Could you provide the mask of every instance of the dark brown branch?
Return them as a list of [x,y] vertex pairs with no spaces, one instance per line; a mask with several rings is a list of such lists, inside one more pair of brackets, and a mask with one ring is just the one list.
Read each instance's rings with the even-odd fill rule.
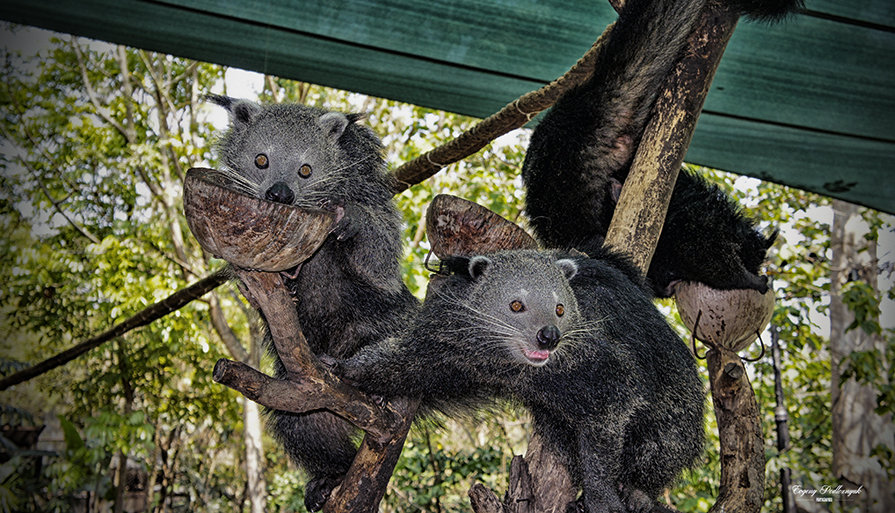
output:
[[326,409],[343,417],[381,441],[387,441],[391,435],[392,426],[400,422],[400,414],[386,407],[381,407],[369,398],[354,388],[343,384],[333,375],[320,375],[290,374],[288,379],[276,379],[261,372],[242,362],[221,359],[216,364],[213,371],[213,380],[240,392],[247,398],[268,408],[297,413]]
[[248,398],[268,407],[285,411],[302,412],[318,409],[326,409],[344,418],[366,432],[358,452],[340,487],[334,491],[324,506],[324,512],[374,512],[381,501],[419,404],[400,400],[393,401],[382,407],[358,390],[346,384],[322,366],[310,349],[302,333],[297,312],[279,273],[236,269],[250,301],[269,319],[268,326],[277,352],[288,372],[286,379],[276,379],[265,375],[244,364],[222,360],[217,363],[214,373],[215,380],[241,392]]
[[337,488],[324,506],[323,513],[358,512],[373,512],[377,511],[402,450],[403,445],[419,406],[419,402],[399,399],[389,403],[399,417],[390,427],[390,436],[377,440],[368,434],[363,440],[353,463],[339,488]]
[[[710,1],[689,41],[686,54],[673,70],[656,104],[624,186],[605,242],[628,252],[644,274],[649,267],[664,221],[672,190],[715,71],[739,18],[722,6]],[[764,462],[762,433],[755,397],[740,359],[735,353],[718,346],[707,353],[713,401],[720,435],[722,473],[720,494],[711,511],[754,513],[760,511],[764,488]]]
[[737,354],[720,347],[708,350],[707,359],[713,403],[719,431],[721,466],[721,479],[719,496],[709,512],[742,513],[755,513],[760,511],[763,502],[765,461],[763,435],[757,403],[742,362]]
[[10,387],[28,380],[55,368],[65,364],[92,349],[131,330],[148,324],[178,309],[222,284],[227,280],[227,272],[218,271],[193,284],[142,310],[130,318],[95,337],[80,343],[52,357],[37,364],[10,375],[0,380],[0,390],[4,390]]

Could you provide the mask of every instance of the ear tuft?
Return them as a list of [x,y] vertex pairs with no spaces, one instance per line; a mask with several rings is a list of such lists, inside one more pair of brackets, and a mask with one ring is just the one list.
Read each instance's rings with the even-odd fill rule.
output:
[[230,114],[230,121],[232,125],[246,124],[250,123],[261,111],[261,106],[248,100],[236,99],[227,96],[212,94],[206,94],[205,99],[209,101],[225,108]]
[[562,272],[568,281],[576,275],[578,271],[578,267],[577,263],[573,260],[569,259],[561,259],[556,261],[556,264]]
[[261,112],[261,106],[253,102],[246,100],[236,100],[231,103],[231,107],[229,109],[231,113],[231,123],[235,125],[240,124],[248,124],[254,120]]
[[216,104],[223,107],[229,111],[232,105],[235,100],[233,98],[226,96],[214,94],[206,94],[204,97],[205,100]]
[[484,256],[474,256],[469,261],[469,274],[471,278],[475,280],[479,279],[482,275],[492,263],[491,259]]
[[330,112],[325,114],[324,114],[318,118],[318,123],[326,136],[332,141],[336,141],[342,136],[350,121],[346,115],[338,112]]

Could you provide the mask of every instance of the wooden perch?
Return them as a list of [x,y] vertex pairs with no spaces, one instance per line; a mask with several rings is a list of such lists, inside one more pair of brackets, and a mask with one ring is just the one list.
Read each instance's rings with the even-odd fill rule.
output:
[[654,107],[619,198],[606,238],[606,243],[628,253],[636,264],[646,274],[662,229],[672,191],[712,80],[727,43],[737,23],[738,17],[714,2],[710,2],[689,38],[684,56],[676,65],[667,79]]
[[[689,39],[685,57],[677,64],[655,106],[620,196],[605,242],[627,252],[645,274],[648,268],[660,234],[673,188],[714,73],[739,17],[714,2],[710,2]],[[764,489],[763,437],[755,397],[740,359],[735,353],[719,347],[709,351],[707,355],[713,401],[718,422],[721,448],[722,482],[720,495],[710,511],[751,513],[760,511]]]
[[764,495],[764,472],[765,466],[763,433],[757,403],[740,356],[719,346],[708,351],[707,358],[713,404],[718,426],[720,442],[721,479],[719,496],[710,511],[721,513],[753,513],[761,511]]

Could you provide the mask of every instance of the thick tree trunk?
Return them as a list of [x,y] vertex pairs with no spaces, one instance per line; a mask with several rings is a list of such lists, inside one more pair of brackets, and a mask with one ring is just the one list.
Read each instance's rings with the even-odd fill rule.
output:
[[891,415],[880,416],[875,413],[877,392],[873,387],[860,385],[853,378],[842,383],[841,378],[847,356],[856,351],[885,351],[885,341],[881,335],[868,333],[860,327],[848,329],[855,317],[844,302],[842,296],[843,288],[848,281],[861,280],[877,288],[876,244],[863,238],[867,228],[861,219],[856,205],[834,199],[834,216],[832,236],[830,335],[833,442],[833,473],[844,487],[854,489],[862,487],[861,493],[850,496],[838,495],[844,507],[867,512],[895,511],[895,487],[872,452],[879,445],[889,448],[895,447],[895,435]]

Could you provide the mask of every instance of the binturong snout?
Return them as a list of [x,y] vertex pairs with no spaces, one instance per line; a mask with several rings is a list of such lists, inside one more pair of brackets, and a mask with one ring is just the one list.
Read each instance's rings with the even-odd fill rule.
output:
[[294,198],[294,194],[290,187],[284,182],[276,182],[265,192],[265,200],[292,205]]
[[537,333],[538,348],[546,350],[552,350],[556,348],[561,337],[561,331],[554,325],[549,325],[541,328]]

